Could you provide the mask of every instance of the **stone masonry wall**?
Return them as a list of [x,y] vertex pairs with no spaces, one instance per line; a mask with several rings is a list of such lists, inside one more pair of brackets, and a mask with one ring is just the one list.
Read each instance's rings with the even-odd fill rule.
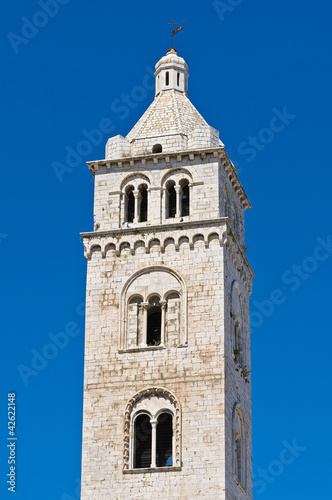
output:
[[[190,215],[185,217],[184,221],[203,220],[219,217],[228,216],[235,232],[241,244],[244,245],[244,209],[237,193],[234,188],[234,180],[231,180],[225,170],[224,162],[212,155],[207,155],[203,152],[201,153],[163,157],[149,157],[145,160],[138,162],[132,160],[129,169],[125,161],[111,164],[106,162],[104,166],[99,167],[95,177],[95,188],[94,215],[95,229],[101,231],[109,231],[122,228],[136,227],[140,228],[149,225],[173,223],[183,218],[181,217],[166,219],[166,184],[171,178],[178,182],[182,178],[188,179],[190,188]],[[148,222],[125,223],[125,189],[130,185],[136,188],[141,184],[145,184],[148,189]],[[228,186],[229,194],[229,207],[227,211],[226,194],[226,186]]]
[[[100,231],[123,228],[124,216],[124,206],[123,199],[126,186],[130,184],[137,185],[144,182],[148,187],[149,194],[148,211],[148,221],[149,225],[158,224],[166,221],[164,194],[166,180],[170,179],[173,175],[182,174],[191,182],[191,208],[190,215],[187,220],[215,218],[219,216],[219,204],[218,193],[215,187],[218,180],[218,160],[212,158],[203,163],[198,155],[193,161],[188,156],[186,161],[173,161],[168,163],[162,161],[156,165],[151,159],[147,165],[135,166],[131,173],[122,167],[112,166],[111,173],[105,168],[99,170],[95,178],[95,189],[94,220]],[[146,222],[138,225],[146,226]],[[132,223],[125,226],[132,227]]]
[[[251,290],[252,273],[244,252],[243,196],[228,164],[217,153],[203,153],[127,160],[97,165],[95,179],[95,232],[82,234],[86,254],[88,259],[86,313],[84,408],[82,462],[82,500],[126,500],[137,499],[156,500],[160,495],[170,500],[190,500],[195,497],[204,500],[251,500],[251,386],[237,370],[232,354],[232,287],[235,280],[241,291],[244,344],[243,364],[250,370],[249,298]],[[172,392],[180,403],[182,412],[181,433],[182,450],[181,467],[162,471],[123,471],[125,412],[127,403],[137,392],[150,387],[164,388]],[[187,344],[182,330],[178,346],[174,333],[171,341],[163,347],[130,349],[124,340],[127,316],[123,309],[123,290],[130,277],[146,268],[172,270],[186,283],[187,309],[180,308],[178,323],[183,331],[183,316],[186,312]],[[247,468],[246,494],[233,480],[233,451],[232,420],[234,404],[240,404],[246,419]],[[165,183],[172,178],[178,182],[183,178],[188,179],[190,188],[190,216],[165,219]],[[127,185],[138,187],[141,182],[148,186],[148,222],[128,223],[124,221],[124,194]],[[238,206],[238,220],[232,211],[226,214],[226,184],[229,192],[229,206]],[[157,287],[155,280],[151,286],[151,293],[158,293]]]
[[[170,500],[198,498],[209,500],[225,498],[224,399],[223,357],[224,287],[222,247],[216,238],[211,238],[208,248],[199,238],[191,249],[185,241],[176,252],[174,244],[167,245],[163,253],[157,245],[150,254],[140,253],[133,255],[124,248],[119,258],[111,251],[102,259],[100,251],[93,251],[88,266],[87,292],[84,420],[82,476],[82,500],[93,500],[156,499],[161,494]],[[188,287],[188,346],[133,352],[119,352],[120,338],[119,311],[120,294],[125,283],[134,272],[152,264],[170,267],[182,276]],[[175,394],[182,406],[182,467],[180,471],[123,473],[123,446],[124,413],[127,401],[137,392],[144,388],[154,386],[167,388]]]
[[[225,304],[225,334],[224,338],[225,358],[225,446],[227,451],[226,456],[226,500],[243,499],[252,500],[252,426],[251,403],[251,362],[250,339],[249,304],[249,298],[250,292],[247,287],[243,286],[241,277],[227,251],[225,251],[224,269],[225,271]],[[247,494],[242,493],[238,486],[233,479],[233,457],[232,453],[233,439],[233,412],[236,404],[240,405],[243,411],[245,417],[246,435],[246,474],[247,478],[245,486]],[[232,309],[232,299],[231,294],[232,286],[235,281],[240,286],[242,302],[243,334],[243,353],[241,356],[241,366],[249,372],[246,377],[248,381],[247,383],[240,371],[235,370],[239,368],[234,361],[232,347],[232,336],[233,334],[231,313]]]

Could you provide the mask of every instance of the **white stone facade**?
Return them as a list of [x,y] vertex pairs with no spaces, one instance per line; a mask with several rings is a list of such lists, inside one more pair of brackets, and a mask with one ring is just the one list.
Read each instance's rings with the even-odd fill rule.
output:
[[[166,72],[157,87],[157,99],[167,97],[175,104],[169,117],[164,118],[162,134],[156,115],[152,125],[144,114],[127,139],[118,136],[108,141],[106,159],[88,164],[95,177],[94,232],[82,234],[88,265],[87,279],[82,470],[82,500],[113,500],[140,499],[155,500],[160,496],[171,500],[199,498],[205,500],[252,499],[249,295],[253,274],[245,254],[244,241],[244,211],[250,204],[217,133],[198,133],[197,125],[185,126],[173,119],[178,105],[178,95],[186,99],[188,69],[183,60],[172,54],[157,64],[156,76],[167,70],[176,72],[168,77],[170,86],[182,85],[181,90],[166,89]],[[151,423],[151,455],[147,466],[137,466],[135,455],[137,446],[136,423],[142,414]],[[171,461],[158,465],[158,428],[162,425],[160,416],[171,422]],[[160,338],[153,344],[147,340],[147,319],[149,310],[160,310]],[[155,143],[162,144],[162,152],[151,153]],[[174,131],[174,143],[163,140],[170,137]],[[150,150],[137,154],[142,145]],[[142,185],[145,191],[144,218]],[[156,136],[149,135],[154,127]],[[170,217],[172,202],[175,210]]]

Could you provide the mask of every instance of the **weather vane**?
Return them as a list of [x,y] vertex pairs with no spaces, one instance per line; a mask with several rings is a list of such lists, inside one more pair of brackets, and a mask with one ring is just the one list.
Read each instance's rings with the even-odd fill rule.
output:
[[179,27],[175,29],[174,30],[174,25],[179,24],[175,22],[174,21],[172,18],[172,22],[167,24],[172,25],[172,49],[174,48],[173,45],[173,39],[174,35],[183,29],[184,25],[182,25]]

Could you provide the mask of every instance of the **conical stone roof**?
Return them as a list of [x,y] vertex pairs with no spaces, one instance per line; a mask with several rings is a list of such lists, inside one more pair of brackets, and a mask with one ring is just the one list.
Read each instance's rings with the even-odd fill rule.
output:
[[151,137],[165,137],[176,134],[181,134],[189,138],[193,135],[194,130],[198,127],[209,127],[207,123],[193,105],[185,94],[172,89],[172,90],[160,92],[140,119],[126,137],[130,142]]
[[135,156],[153,153],[154,146],[159,145],[163,152],[172,152],[224,146],[219,137],[219,132],[208,124],[187,97],[188,79],[188,67],[183,58],[179,57],[173,48],[156,65],[156,95],[154,100],[146,111],[125,138],[119,136],[109,139],[106,148],[106,158],[115,158],[123,156]]

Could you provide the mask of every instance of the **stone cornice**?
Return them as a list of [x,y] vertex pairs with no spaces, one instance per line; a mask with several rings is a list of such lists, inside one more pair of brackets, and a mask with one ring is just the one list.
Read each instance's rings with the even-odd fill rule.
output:
[[219,245],[224,246],[230,257],[242,280],[251,292],[251,282],[254,275],[242,245],[241,245],[231,224],[228,217],[221,218],[193,221],[166,224],[150,226],[125,228],[106,231],[99,231],[80,233],[83,240],[85,251],[85,256],[89,259],[91,257],[93,249],[98,249],[101,253],[102,258],[106,256],[108,249],[112,249],[119,258],[124,248],[128,248],[131,254],[135,256],[136,248],[136,244],[140,243],[144,245],[146,253],[150,253],[151,245],[158,240],[161,252],[165,251],[165,242],[170,239],[174,240],[175,251],[179,250],[180,246],[185,238],[191,248],[193,248],[195,243],[195,236],[199,234],[203,235],[205,248],[209,247],[211,235],[218,235]]
[[176,161],[181,162],[185,157],[189,157],[189,160],[194,160],[195,156],[201,156],[202,154],[216,156],[214,153],[219,153],[225,149],[221,146],[217,148],[208,148],[170,152],[154,153],[135,156],[124,156],[117,159],[106,159],[87,162],[89,168],[93,175],[100,168],[105,167],[109,169],[115,166],[122,167],[128,166],[133,167],[137,163],[145,165],[149,162],[156,164],[163,162],[170,163]]
[[221,223],[229,222],[228,217],[223,217],[221,218],[209,219],[203,220],[187,221],[172,223],[155,225],[135,226],[128,228],[113,229],[106,231],[101,231],[83,232],[79,234],[83,239],[85,238],[108,237],[113,236],[117,239],[128,235],[147,234],[159,232],[167,232],[171,237],[173,231],[184,229],[215,226]]
[[229,158],[227,154],[225,148],[220,155],[221,161],[227,175],[234,189],[242,204],[243,210],[252,208],[251,204],[243,187],[237,175],[236,170],[232,162]]
[[134,167],[137,163],[143,166],[147,166],[149,162],[155,165],[161,162],[166,163],[166,168],[169,168],[170,164],[177,162],[181,162],[185,159],[189,159],[189,161],[194,161],[198,156],[202,162],[208,158],[219,158],[231,183],[241,202],[243,210],[252,208],[248,198],[236,173],[235,168],[228,156],[224,147],[221,146],[216,148],[208,148],[171,152],[167,152],[127,157],[123,157],[116,159],[106,159],[87,162],[88,167],[93,175],[100,169],[106,169],[106,171],[111,171],[112,167],[123,168]]

